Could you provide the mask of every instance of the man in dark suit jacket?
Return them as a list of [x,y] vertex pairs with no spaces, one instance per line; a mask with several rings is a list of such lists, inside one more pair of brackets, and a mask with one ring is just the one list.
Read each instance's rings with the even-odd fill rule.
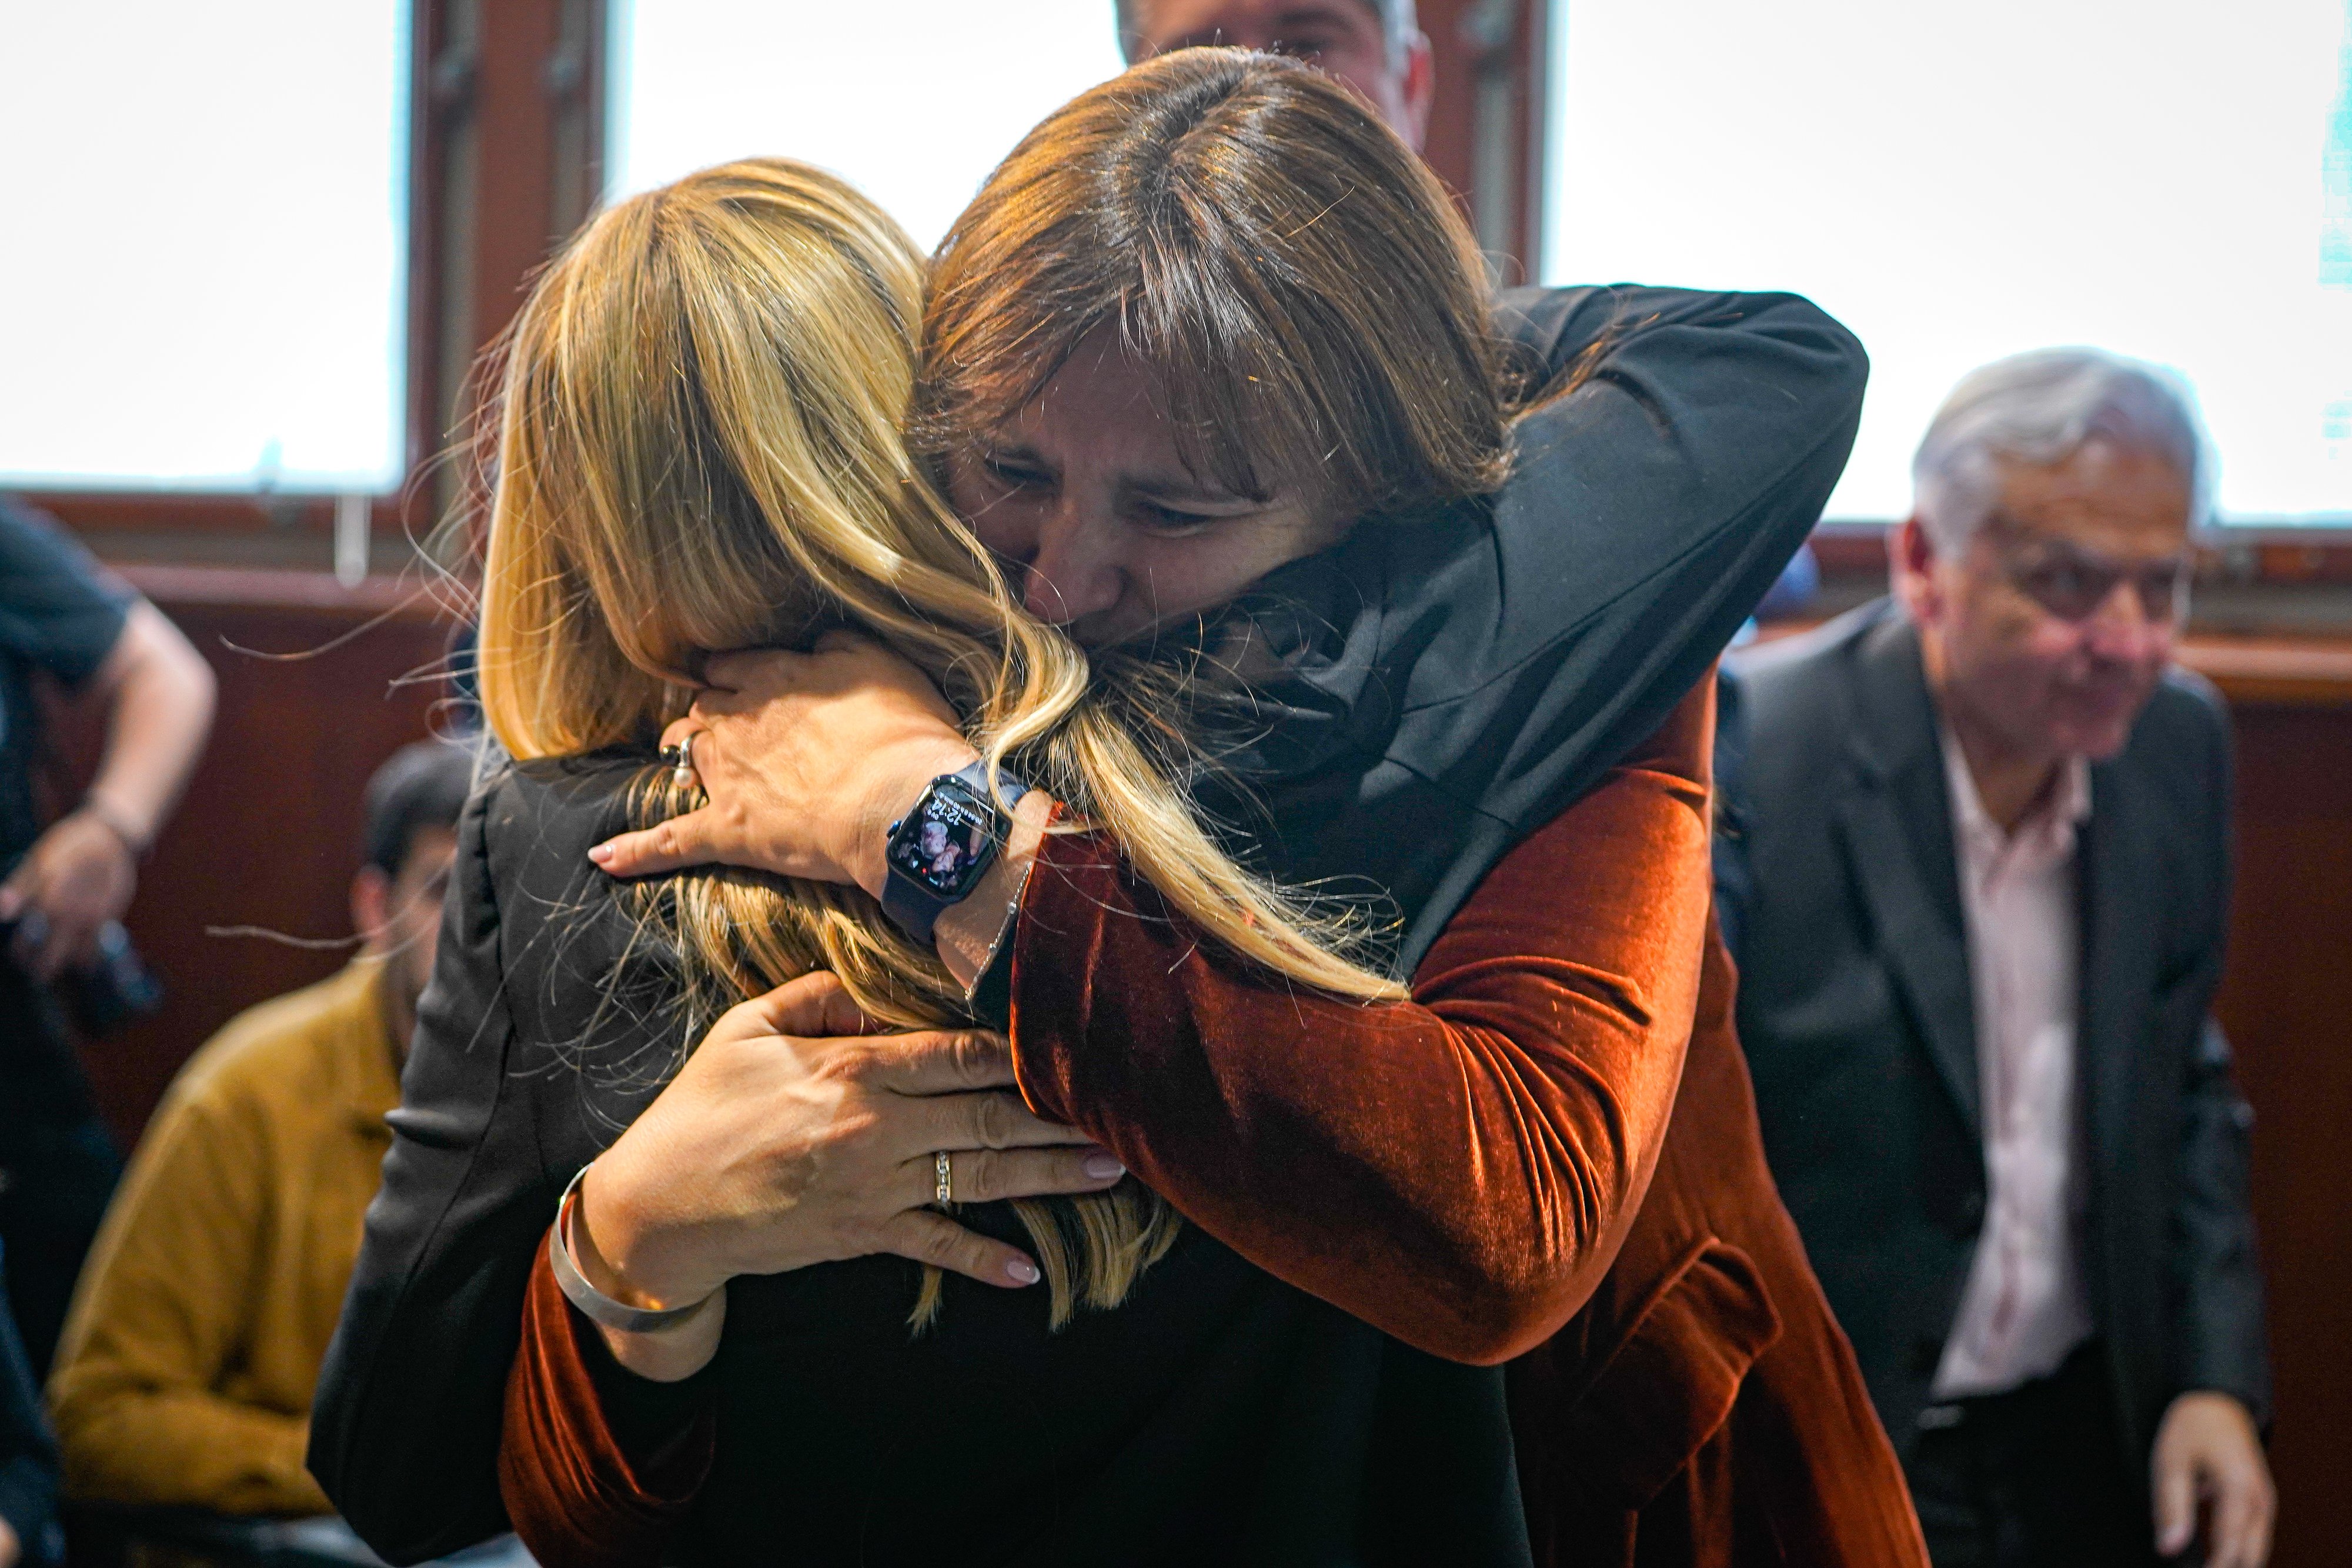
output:
[[1905,1463],[1937,1564],[2146,1563],[2204,1537],[2210,1563],[2255,1568],[2266,1555],[2273,1495],[2257,1434],[2268,1395],[2262,1291],[2245,1189],[2249,1111],[2231,1085],[2228,1046],[2209,1012],[2226,928],[2231,760],[2228,723],[2210,686],[2168,666],[2203,490],[2202,436],[2186,402],[2148,369],[2085,350],[2021,355],[1974,373],[1940,411],[1916,463],[1916,508],[1891,540],[1895,595],[1749,658],[1741,673],[1748,786],[1738,821],[1752,887],[1741,944],[1740,1033],[1751,1061],[1770,1165]]

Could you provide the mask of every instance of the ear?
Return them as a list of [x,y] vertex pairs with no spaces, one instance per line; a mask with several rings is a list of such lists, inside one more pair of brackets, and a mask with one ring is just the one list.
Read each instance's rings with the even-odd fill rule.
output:
[[1937,559],[1937,546],[1916,511],[1887,534],[1891,591],[1908,612],[1915,623],[1924,626],[1939,622],[1943,601],[1934,570]]
[[1434,67],[1432,47],[1426,35],[1416,29],[1408,37],[1406,64],[1402,96],[1406,123],[1399,129],[1417,154],[1424,148],[1434,97]]
[[371,863],[363,866],[353,877],[350,891],[350,903],[353,929],[358,935],[371,941],[378,939],[387,927],[391,912],[392,879],[378,867]]

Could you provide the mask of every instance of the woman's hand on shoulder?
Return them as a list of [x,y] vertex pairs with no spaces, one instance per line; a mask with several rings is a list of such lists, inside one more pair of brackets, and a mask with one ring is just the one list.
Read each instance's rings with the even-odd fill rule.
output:
[[935,1208],[938,1154],[948,1154],[957,1203],[1106,1190],[1126,1174],[1115,1157],[1076,1131],[1035,1117],[1014,1091],[1011,1051],[1000,1036],[967,1030],[877,1033],[834,976],[819,971],[738,1006],[721,1018],[672,1082],[589,1171],[573,1214],[574,1256],[592,1284],[626,1304],[669,1308],[708,1299],[736,1275],[762,1275],[876,1253],[892,1253],[1009,1289],[1037,1282],[1038,1266],[1021,1249],[967,1229]]
[[877,642],[833,632],[808,654],[765,649],[717,656],[705,672],[710,685],[663,737],[668,746],[692,736],[691,762],[709,800],[702,808],[646,830],[621,835],[591,851],[592,861],[614,876],[630,877],[713,862],[814,880],[858,884],[879,895],[885,873],[884,843],[889,823],[912,804],[931,778],[962,768],[980,755],[962,736],[952,711],[922,670]]

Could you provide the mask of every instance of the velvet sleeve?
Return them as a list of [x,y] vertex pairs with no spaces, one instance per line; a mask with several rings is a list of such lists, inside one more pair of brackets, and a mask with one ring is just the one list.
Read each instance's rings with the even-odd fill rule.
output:
[[707,1375],[667,1385],[636,1379],[613,1363],[591,1327],[572,1312],[541,1247],[524,1302],[520,1342],[508,1382],[499,1468],[500,1492],[514,1530],[539,1563],[550,1568],[654,1568],[667,1535],[702,1485],[713,1455],[715,1425]]
[[1363,1005],[1306,991],[1240,968],[1177,918],[1094,834],[1051,838],[1031,880],[1015,940],[1013,1041],[1021,1087],[1038,1112],[1094,1134],[1190,1218],[1262,1268],[1426,1352],[1463,1362],[1499,1363],[1549,1336],[1576,1312],[1610,1265],[1654,1167],[1694,1018],[1709,895],[1707,791],[1714,683],[1703,681],[1649,742],[1497,864],[1441,934],[1415,973],[1411,1002]]

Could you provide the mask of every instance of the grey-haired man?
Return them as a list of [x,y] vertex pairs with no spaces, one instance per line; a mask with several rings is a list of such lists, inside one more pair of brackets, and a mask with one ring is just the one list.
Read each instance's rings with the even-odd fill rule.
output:
[[1915,510],[1891,538],[1895,595],[1756,656],[1741,674],[1749,746],[1745,841],[1755,889],[1741,945],[1740,1020],[1775,1176],[1903,1458],[1937,1564],[2140,1564],[2202,1542],[2214,1568],[2255,1568],[2266,1557],[2273,1498],[2257,1433],[2269,1385],[2261,1288],[2246,1195],[2248,1110],[2231,1082],[2228,1046],[2209,1013],[2227,921],[2231,755],[2228,724],[2211,688],[2169,665],[2209,474],[2200,428],[2186,399],[2149,368],[2092,350],[2060,349],[2004,360],[1965,378],[1936,417],[1915,462]]

